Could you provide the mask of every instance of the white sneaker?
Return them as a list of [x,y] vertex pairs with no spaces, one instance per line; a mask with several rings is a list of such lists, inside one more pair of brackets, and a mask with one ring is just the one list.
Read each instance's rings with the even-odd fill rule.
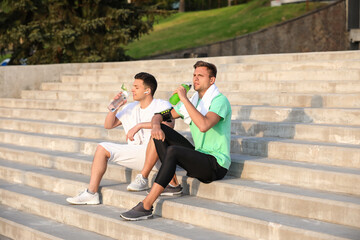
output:
[[66,201],[72,204],[80,205],[91,204],[95,204],[93,205],[100,204],[99,195],[98,193],[92,194],[87,191],[87,189],[83,190],[85,191],[80,192],[77,196],[68,198],[67,197]]
[[147,190],[149,188],[148,185],[148,179],[143,178],[142,174],[138,174],[135,179],[135,180],[130,183],[127,188],[128,191],[140,191]]

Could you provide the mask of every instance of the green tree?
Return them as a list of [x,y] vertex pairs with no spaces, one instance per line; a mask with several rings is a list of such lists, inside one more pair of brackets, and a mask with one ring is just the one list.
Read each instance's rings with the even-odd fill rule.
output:
[[1,0],[0,11],[0,48],[2,53],[8,48],[12,48],[12,56],[10,64],[19,64],[22,58],[27,58],[27,64],[69,63],[76,62],[120,61],[128,59],[124,52],[124,46],[133,40],[150,31],[154,22],[154,18],[157,12],[147,6],[129,4],[127,0],[12,0]]

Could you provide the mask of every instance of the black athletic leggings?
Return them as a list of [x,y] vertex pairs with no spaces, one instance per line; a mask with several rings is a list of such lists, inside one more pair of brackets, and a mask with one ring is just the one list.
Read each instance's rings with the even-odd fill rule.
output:
[[155,182],[165,188],[174,176],[176,169],[176,165],[178,165],[187,171],[187,176],[196,178],[202,182],[207,183],[221,179],[227,174],[227,170],[219,165],[215,157],[211,155],[202,153],[198,151],[194,150],[194,146],[185,138],[173,129],[165,125],[161,124],[161,128],[165,134],[165,140],[163,141],[154,139],[155,146],[160,159],[162,163],[161,167],[156,177]]

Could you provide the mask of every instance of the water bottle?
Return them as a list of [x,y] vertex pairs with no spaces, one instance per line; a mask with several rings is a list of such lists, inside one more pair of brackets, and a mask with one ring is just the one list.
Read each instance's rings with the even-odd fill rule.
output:
[[123,83],[121,89],[123,90],[122,93],[122,95],[117,99],[115,99],[109,104],[108,109],[112,112],[113,112],[117,109],[118,109],[119,106],[122,102],[124,100],[128,97],[128,93],[125,87],[124,88],[124,84]]
[[[176,93],[174,94],[170,97],[169,101],[172,105],[176,105],[180,100],[178,94]],[[190,89],[192,85],[190,84],[181,84],[186,90],[187,93]]]

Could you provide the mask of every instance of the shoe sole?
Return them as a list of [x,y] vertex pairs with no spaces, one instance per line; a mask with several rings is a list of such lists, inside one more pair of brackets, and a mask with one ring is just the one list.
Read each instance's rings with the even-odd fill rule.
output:
[[128,191],[136,192],[145,191],[149,189],[150,188],[140,189],[127,188]]
[[[161,193],[160,196],[170,196],[181,195],[182,193],[182,191],[179,192],[171,193],[170,192],[166,193]],[[151,193],[149,192],[151,191],[147,191],[147,194]]]
[[170,192],[166,193],[161,193],[160,196],[172,196],[181,195],[182,194],[182,190],[181,192],[177,192],[171,193]]
[[100,203],[101,202],[95,203],[87,202],[83,203],[85,202],[73,202],[66,200],[68,203],[75,205],[99,205]]
[[122,215],[120,215],[120,217],[128,221],[132,221],[145,220],[153,217],[153,214],[151,214],[151,215],[139,217],[137,218],[128,218]]

